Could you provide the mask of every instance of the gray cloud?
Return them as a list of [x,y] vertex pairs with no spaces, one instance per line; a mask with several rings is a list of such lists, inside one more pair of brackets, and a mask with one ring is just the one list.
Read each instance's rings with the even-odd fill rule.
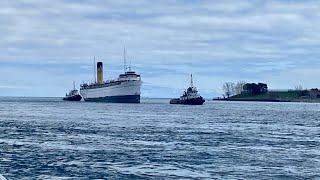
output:
[[[142,0],[132,1],[128,0],[110,1],[95,0],[91,1],[37,0],[19,0],[15,1],[5,0],[0,2],[0,33],[2,38],[0,42],[0,63],[12,63],[16,65],[20,63],[39,64],[80,64],[84,66],[90,64],[94,55],[105,62],[112,64],[121,64],[123,44],[128,48],[128,58],[132,59],[137,68],[140,72],[149,75],[142,78],[153,87],[176,88],[186,85],[185,80],[191,72],[198,74],[199,86],[205,91],[219,91],[219,86],[225,81],[236,80],[240,77],[249,80],[271,80],[267,79],[266,73],[273,77],[280,74],[286,74],[297,68],[302,66],[306,69],[320,67],[316,62],[319,56],[320,28],[319,15],[320,5],[319,1],[262,1],[258,0],[254,1],[245,0],[239,1],[183,1],[178,0],[150,1]],[[278,78],[272,78],[272,82],[276,87],[290,77],[283,75]],[[77,72],[84,79],[90,79],[85,76],[91,73]],[[166,82],[167,77],[173,79],[179,84]],[[38,75],[29,74],[31,79]],[[22,68],[24,72],[31,69]],[[60,82],[65,78],[62,74]],[[147,91],[152,94],[152,88]],[[151,72],[164,72],[156,74]],[[112,73],[117,74],[115,69]]]

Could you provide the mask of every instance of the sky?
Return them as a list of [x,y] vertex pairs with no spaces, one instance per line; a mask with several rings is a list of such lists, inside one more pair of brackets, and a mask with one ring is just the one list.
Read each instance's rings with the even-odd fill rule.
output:
[[78,85],[83,82],[89,82],[94,79],[93,58],[104,63],[104,79],[115,79],[123,70],[123,48],[126,47],[126,59],[132,62],[132,69],[141,75],[143,82],[142,97],[177,97],[190,84],[190,73],[194,78],[194,83],[203,97],[210,98],[222,95],[222,83],[242,81],[267,83],[270,89],[291,89],[298,85],[308,88],[320,87],[320,1],[314,0],[181,0],[55,0],[0,0],[0,96],[22,96],[61,97],[73,87],[73,80]]

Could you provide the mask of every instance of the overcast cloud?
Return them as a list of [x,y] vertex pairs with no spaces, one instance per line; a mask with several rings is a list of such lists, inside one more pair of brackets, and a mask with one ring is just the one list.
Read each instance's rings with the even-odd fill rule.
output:
[[72,86],[72,81],[79,83],[83,81],[89,81],[93,79],[93,55],[105,63],[105,79],[116,78],[118,74],[122,72],[123,46],[127,48],[127,59],[131,59],[134,70],[141,74],[144,84],[142,90],[142,96],[155,97],[173,97],[181,94],[183,89],[189,84],[190,73],[194,73],[195,83],[203,96],[210,98],[222,94],[221,87],[223,82],[243,80],[249,82],[265,82],[273,89],[287,89],[299,84],[306,88],[319,87],[320,67],[320,19],[320,1],[272,0],[265,1],[259,0],[220,0],[164,0],[160,1],[148,0],[92,0],[88,1],[78,0],[1,0],[0,5],[0,95],[39,96],[63,96]]

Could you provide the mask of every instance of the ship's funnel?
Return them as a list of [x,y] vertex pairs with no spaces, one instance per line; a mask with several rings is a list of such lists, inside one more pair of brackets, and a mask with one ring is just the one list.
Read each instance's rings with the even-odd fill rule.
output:
[[97,62],[97,83],[102,84],[103,82],[103,63],[101,62]]

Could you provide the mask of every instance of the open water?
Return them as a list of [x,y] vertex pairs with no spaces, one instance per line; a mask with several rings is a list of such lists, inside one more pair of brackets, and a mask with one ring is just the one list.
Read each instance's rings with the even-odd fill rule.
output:
[[75,102],[64,102],[56,98],[0,98],[0,174],[9,179],[131,179],[320,179],[320,104],[288,103],[224,102],[207,101],[203,106],[170,105],[168,99],[144,99],[141,104],[114,104]]

